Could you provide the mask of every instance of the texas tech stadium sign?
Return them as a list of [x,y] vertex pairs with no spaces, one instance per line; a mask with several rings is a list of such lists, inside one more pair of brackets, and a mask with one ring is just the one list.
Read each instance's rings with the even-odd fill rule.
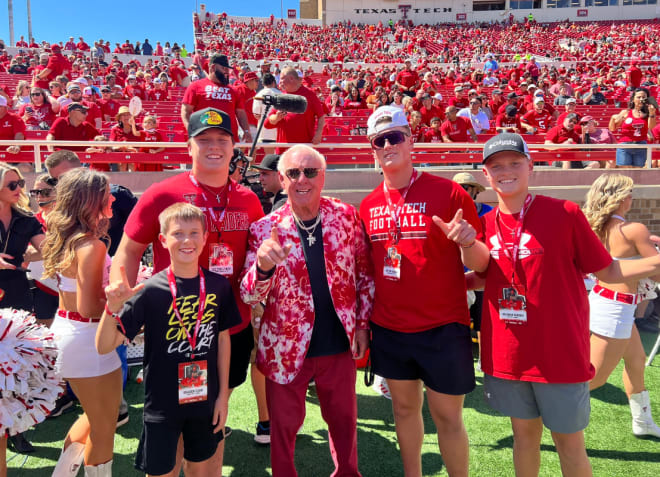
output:
[[[455,18],[456,9],[453,0],[436,1],[431,0],[327,0],[325,3],[326,23],[350,20],[354,22],[374,23],[381,21],[385,24],[390,20],[397,21],[402,19],[411,20],[416,23],[433,23],[451,21]],[[463,6],[462,2],[457,4]]]

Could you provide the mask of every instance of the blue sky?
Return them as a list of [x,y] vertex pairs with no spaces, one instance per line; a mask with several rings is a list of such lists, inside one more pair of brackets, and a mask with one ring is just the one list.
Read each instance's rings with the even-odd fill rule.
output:
[[[172,0],[153,1],[149,0],[107,0],[103,2],[96,0],[69,2],[65,0],[56,2],[44,0],[31,0],[32,32],[37,41],[66,41],[69,36],[82,36],[89,43],[100,38],[110,41],[113,46],[115,42],[123,43],[127,38],[133,43],[148,38],[153,45],[160,40],[162,45],[166,41],[184,43],[188,46],[193,45],[192,22],[192,13],[199,3],[205,3],[209,11],[216,12],[226,12],[230,15],[245,16],[268,16],[272,14],[279,18],[282,3],[285,17],[289,8],[299,10],[299,0],[250,0],[245,2]],[[26,0],[13,0],[15,42],[22,36],[28,37]],[[0,5],[0,37],[9,45],[9,29],[7,15],[7,1],[1,0]]]

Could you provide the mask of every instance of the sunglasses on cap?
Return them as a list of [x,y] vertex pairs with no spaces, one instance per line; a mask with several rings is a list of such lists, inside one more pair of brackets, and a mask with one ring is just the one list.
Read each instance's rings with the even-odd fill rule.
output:
[[18,187],[23,188],[25,185],[25,179],[21,179],[17,181],[12,181],[7,184],[6,186],[11,192],[15,191]]
[[400,144],[404,142],[408,136],[408,135],[401,131],[396,130],[394,131],[389,131],[372,139],[371,142],[372,147],[376,149],[384,149],[386,140],[391,146],[393,146]]
[[36,198],[39,196],[46,197],[50,197],[54,189],[33,189],[29,191],[30,196]]
[[302,169],[292,168],[285,171],[285,175],[291,180],[298,180],[302,172],[307,179],[311,179],[317,177],[321,168],[304,168]]

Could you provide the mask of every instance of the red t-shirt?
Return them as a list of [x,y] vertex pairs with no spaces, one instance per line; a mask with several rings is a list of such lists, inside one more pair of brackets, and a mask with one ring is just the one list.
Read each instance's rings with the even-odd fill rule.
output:
[[455,121],[451,123],[448,119],[441,124],[440,129],[442,136],[448,136],[452,142],[468,142],[470,137],[468,134],[468,130],[472,128],[472,125],[470,119],[457,116]]
[[[46,68],[50,70],[50,72],[47,78],[48,82],[55,80],[57,76],[62,74],[65,72],[70,71],[71,67],[70,62],[62,55],[58,53],[54,53],[49,56],[49,60]],[[46,89],[48,86],[46,83]]]
[[417,72],[415,71],[402,70],[396,77],[396,82],[405,87],[409,88],[415,85],[419,80],[419,76]]
[[[94,137],[100,134],[96,128],[87,122],[83,122],[79,126],[75,127],[70,124],[68,116],[67,118],[57,118],[48,133],[53,135],[55,140],[70,141],[92,141]],[[79,151],[83,151],[89,146],[65,146],[64,149]]]
[[[423,172],[412,185],[400,210],[399,222],[401,227],[402,237],[398,245],[401,258],[401,278],[395,281],[385,278],[383,274],[392,223],[391,217],[381,184],[363,200],[360,206],[360,216],[371,244],[371,253],[376,285],[374,307],[371,320],[376,324],[392,330],[409,333],[423,331],[454,322],[469,325],[469,318],[464,275],[459,246],[447,239],[443,233],[432,221],[432,216],[437,215],[445,221],[451,221],[459,207],[463,209],[464,218],[480,231],[481,225],[473,202],[467,193],[455,182]],[[398,204],[402,192],[394,189],[390,193],[393,204]]]
[[549,130],[546,134],[545,139],[551,141],[555,144],[559,144],[563,143],[569,139],[573,139],[573,143],[577,144],[581,143],[581,138],[575,130],[566,130],[563,126],[557,125]]
[[[527,306],[527,324],[509,324],[499,319],[499,302],[504,288],[511,285],[511,262],[501,250],[495,227],[496,214],[494,210],[483,216],[484,232],[480,238],[489,248],[491,257],[487,271],[483,303],[481,365],[484,373],[504,379],[556,383],[573,383],[589,381],[595,373],[590,361],[589,307],[582,274],[601,270],[609,265],[612,259],[575,203],[537,195],[525,216],[516,270],[516,282],[524,288]],[[502,237],[511,251],[517,216],[502,214]]]
[[550,127],[552,120],[552,116],[548,111],[544,109],[540,114],[533,110],[526,113],[522,118],[522,122],[537,128],[539,132],[546,132]]
[[423,134],[423,142],[432,143],[436,143],[443,142],[442,133],[439,129],[437,131],[432,128],[428,128]]
[[117,100],[111,99],[105,100],[101,99],[97,101],[103,116],[108,115],[112,121],[115,119],[119,109],[121,105]]
[[143,142],[145,137],[141,134],[140,127],[136,125],[136,129],[138,129],[138,136],[134,135],[131,130],[127,133],[117,124],[111,128],[109,141],[130,142]]
[[158,101],[165,101],[169,100],[169,95],[168,90],[156,89],[154,89],[149,92],[148,97],[149,95],[149,100]]
[[453,97],[449,99],[448,104],[456,107],[460,109],[466,108],[469,104],[469,100],[466,98],[461,98]]
[[40,123],[44,122],[51,126],[57,117],[53,111],[50,103],[45,103],[38,107],[30,103],[21,105],[17,115],[21,118],[28,116],[24,124],[32,130],[40,129]]
[[648,132],[648,118],[635,118],[631,109],[626,118],[622,123],[620,127],[621,133],[619,140],[619,142],[638,142],[647,140]]
[[0,140],[14,140],[16,134],[21,133],[25,133],[26,128],[25,124],[20,117],[14,114],[7,112],[0,120]]
[[277,125],[272,125],[267,119],[263,126],[269,129],[277,128],[277,142],[288,143],[310,143],[316,131],[316,120],[325,114],[323,105],[314,92],[303,86],[301,86],[297,91],[291,94],[303,96],[307,99],[308,104],[305,112],[301,114],[288,112],[285,118],[280,121]]
[[[154,274],[166,268],[170,262],[169,253],[159,242],[158,237],[160,230],[158,216],[166,207],[179,202],[190,202],[200,207],[206,214],[209,233],[206,246],[199,259],[200,267],[209,268],[209,251],[212,245],[220,242],[216,228],[210,219],[205,202],[201,194],[202,190],[194,185],[190,179],[190,172],[185,172],[150,186],[139,199],[125,224],[124,233],[131,239],[143,244],[153,243],[154,253]],[[242,317],[243,323],[229,330],[233,334],[247,327],[251,318],[250,307],[241,300],[239,294],[239,275],[243,267],[246,253],[249,225],[263,216],[263,211],[258,198],[251,190],[240,185],[232,180],[229,204],[222,226],[222,242],[230,247],[233,253],[233,274],[227,277],[231,282],[238,307]],[[205,191],[206,196],[211,202],[217,219],[226,207],[226,187],[218,204],[212,195]]]
[[241,84],[234,89],[240,94],[247,114],[248,123],[254,126],[258,126],[258,122],[256,118],[252,113],[252,109],[254,98],[257,92],[252,90],[243,84]]
[[209,107],[212,107],[223,111],[229,115],[231,120],[231,127],[235,141],[239,142],[238,129],[238,122],[236,116],[236,110],[240,109],[245,110],[245,105],[240,94],[239,96],[232,86],[221,86],[206,78],[191,83],[186,90],[182,102],[193,106],[193,112],[199,110]]
[[445,112],[438,106],[432,105],[430,109],[427,110],[423,105],[419,111],[422,115],[422,123],[430,126],[431,120],[432,118],[437,117],[444,121],[445,117]]
[[513,130],[513,128],[518,128],[519,132],[521,130],[522,126],[521,127],[520,117],[517,115],[513,117],[510,117],[505,114],[498,114],[496,118],[496,127],[509,128]]

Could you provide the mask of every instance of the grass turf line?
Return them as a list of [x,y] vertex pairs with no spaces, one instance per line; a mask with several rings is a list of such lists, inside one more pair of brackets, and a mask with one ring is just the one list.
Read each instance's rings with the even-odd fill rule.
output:
[[[622,477],[657,477],[660,467],[660,439],[637,439],[632,435],[630,413],[621,378],[623,367],[621,363],[610,378],[608,384],[592,393],[592,410],[590,424],[585,433],[586,443],[595,476]],[[464,418],[470,441],[470,475],[480,477],[513,476],[512,451],[512,436],[508,419],[498,415],[485,404],[482,395],[483,375],[477,374],[477,388],[465,398]],[[363,373],[359,371],[357,384],[358,400],[358,436],[359,466],[363,477],[401,476],[402,472],[390,402],[363,385]],[[255,399],[249,381],[233,392],[230,403],[230,415],[227,423],[234,431],[227,441],[223,475],[235,477],[270,477],[269,448],[257,445],[253,440],[257,418]],[[7,450],[9,477],[46,477],[51,475],[67,430],[81,411],[79,405],[75,411],[41,424],[27,434],[37,451],[26,458]],[[327,429],[321,417],[316,396],[312,388],[307,397],[307,416],[296,445],[296,463],[300,477],[318,477],[331,474],[332,463],[327,442]],[[113,476],[130,477],[143,475],[133,468],[134,457],[141,431],[143,386],[130,379],[125,394],[130,406],[130,422],[117,430],[115,441]],[[424,415],[425,431],[422,452],[423,476],[443,476],[447,474],[438,450],[434,426],[425,405]],[[550,434],[546,429],[543,436],[540,477],[552,477],[561,475],[559,463]],[[656,420],[660,423],[660,356],[646,372],[646,385],[649,390]],[[648,353],[655,341],[655,335],[641,333]],[[132,378],[138,370],[132,367]]]

